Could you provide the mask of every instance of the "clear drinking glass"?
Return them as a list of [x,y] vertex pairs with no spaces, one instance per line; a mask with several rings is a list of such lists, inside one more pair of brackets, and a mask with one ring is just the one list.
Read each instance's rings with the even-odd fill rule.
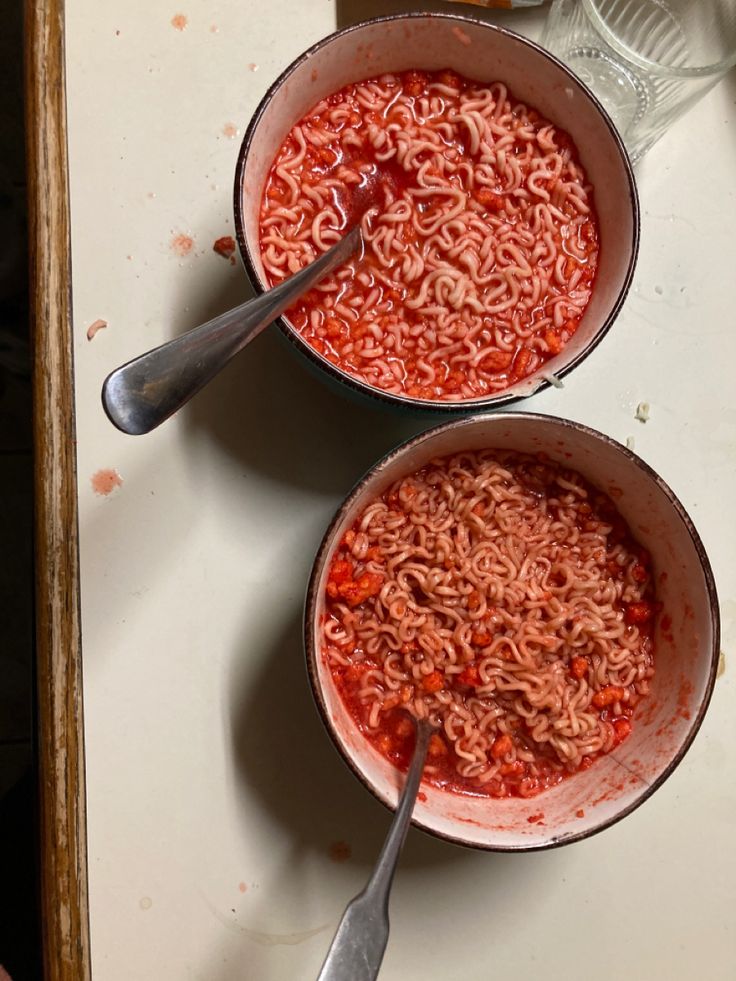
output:
[[554,0],[549,11],[542,44],[569,66],[597,95],[612,117],[634,162],[641,158],[674,121],[710,89],[736,62],[736,0]]

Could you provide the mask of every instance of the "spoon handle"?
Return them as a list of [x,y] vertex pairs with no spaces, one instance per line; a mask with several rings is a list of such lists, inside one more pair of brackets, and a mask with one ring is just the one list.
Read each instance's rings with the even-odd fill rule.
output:
[[426,722],[418,722],[415,751],[391,827],[376,865],[365,889],[350,902],[343,915],[317,981],[374,981],[378,974],[389,936],[388,901],[394,874],[410,821],[425,762],[431,728]]
[[103,406],[112,423],[123,432],[134,435],[150,432],[181,407],[217,374],[228,361],[302,295],[350,257],[362,243],[359,224],[319,258],[273,289],[138,357],[115,370],[104,381],[102,391]]

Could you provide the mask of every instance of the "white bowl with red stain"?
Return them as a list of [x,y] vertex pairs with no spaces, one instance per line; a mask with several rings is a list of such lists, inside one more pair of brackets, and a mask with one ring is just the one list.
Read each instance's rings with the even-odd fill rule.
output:
[[301,353],[328,376],[355,392],[401,408],[455,414],[501,407],[551,385],[550,376],[564,377],[593,351],[614,322],[629,289],[637,259],[639,239],[639,207],[635,181],[626,150],[610,118],[595,97],[569,69],[541,47],[513,33],[468,16],[433,13],[381,17],[343,29],[314,45],[295,60],[269,88],[245,133],[237,161],[234,191],[235,225],[239,249],[249,278],[258,294],[270,288],[259,246],[259,219],[263,189],[272,164],[287,134],[320,100],[357,81],[390,72],[452,70],[481,82],[504,81],[516,98],[532,107],[571,136],[594,192],[600,239],[600,256],[592,295],[578,328],[561,351],[532,374],[496,395],[456,402],[422,399],[390,393],[356,378],[324,358],[282,317],[277,323]]
[[305,641],[309,676],[318,709],[340,755],[366,787],[388,807],[395,808],[403,778],[360,731],[335,686],[322,650],[321,625],[325,611],[325,593],[331,557],[338,543],[370,501],[381,495],[394,481],[421,468],[433,458],[465,451],[493,448],[547,454],[550,460],[579,471],[590,483],[613,497],[636,540],[651,553],[657,599],[663,606],[655,628],[655,672],[650,691],[634,712],[631,735],[612,752],[595,760],[593,765],[530,799],[512,798],[498,800],[455,793],[425,784],[414,811],[414,823],[426,831],[459,844],[483,849],[517,851],[552,847],[585,838],[615,823],[638,807],[672,774],[694,739],[711,697],[719,658],[720,626],[717,596],[711,568],[697,531],[678,499],[660,477],[636,455],[613,440],[583,425],[555,417],[523,413],[495,413],[453,420],[417,436],[387,455],[366,474],[339,508],[322,541],[312,570],[305,613]]

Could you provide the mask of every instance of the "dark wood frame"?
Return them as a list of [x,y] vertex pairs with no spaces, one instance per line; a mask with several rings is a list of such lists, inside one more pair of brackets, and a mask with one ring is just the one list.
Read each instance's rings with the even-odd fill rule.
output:
[[66,126],[63,0],[25,0],[26,92],[26,128],[29,213],[31,329],[33,360],[36,614],[36,683],[39,780],[40,907],[42,930],[45,981],[88,981],[90,975],[83,722],[82,702],[73,361],[71,306],[71,268]]

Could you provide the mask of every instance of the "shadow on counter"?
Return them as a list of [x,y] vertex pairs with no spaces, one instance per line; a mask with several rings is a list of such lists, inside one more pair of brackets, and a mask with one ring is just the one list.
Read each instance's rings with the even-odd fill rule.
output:
[[371,403],[361,403],[328,386],[291,347],[273,324],[232,361],[184,410],[184,422],[194,434],[205,432],[224,452],[265,475],[296,486],[327,493],[345,493],[369,466],[397,443],[432,424],[433,416],[405,416]]
[[[240,779],[256,794],[275,822],[283,826],[289,838],[298,844],[298,850],[309,849],[335,862],[347,861],[369,868],[374,863],[390,823],[390,813],[361,785],[340,758],[324,728],[312,698],[304,662],[301,610],[297,611],[274,642],[252,681],[252,661],[247,675],[249,683],[246,691],[236,665],[233,670],[230,711],[234,757]],[[471,853],[416,831],[409,835],[401,863],[406,868],[470,860]]]

